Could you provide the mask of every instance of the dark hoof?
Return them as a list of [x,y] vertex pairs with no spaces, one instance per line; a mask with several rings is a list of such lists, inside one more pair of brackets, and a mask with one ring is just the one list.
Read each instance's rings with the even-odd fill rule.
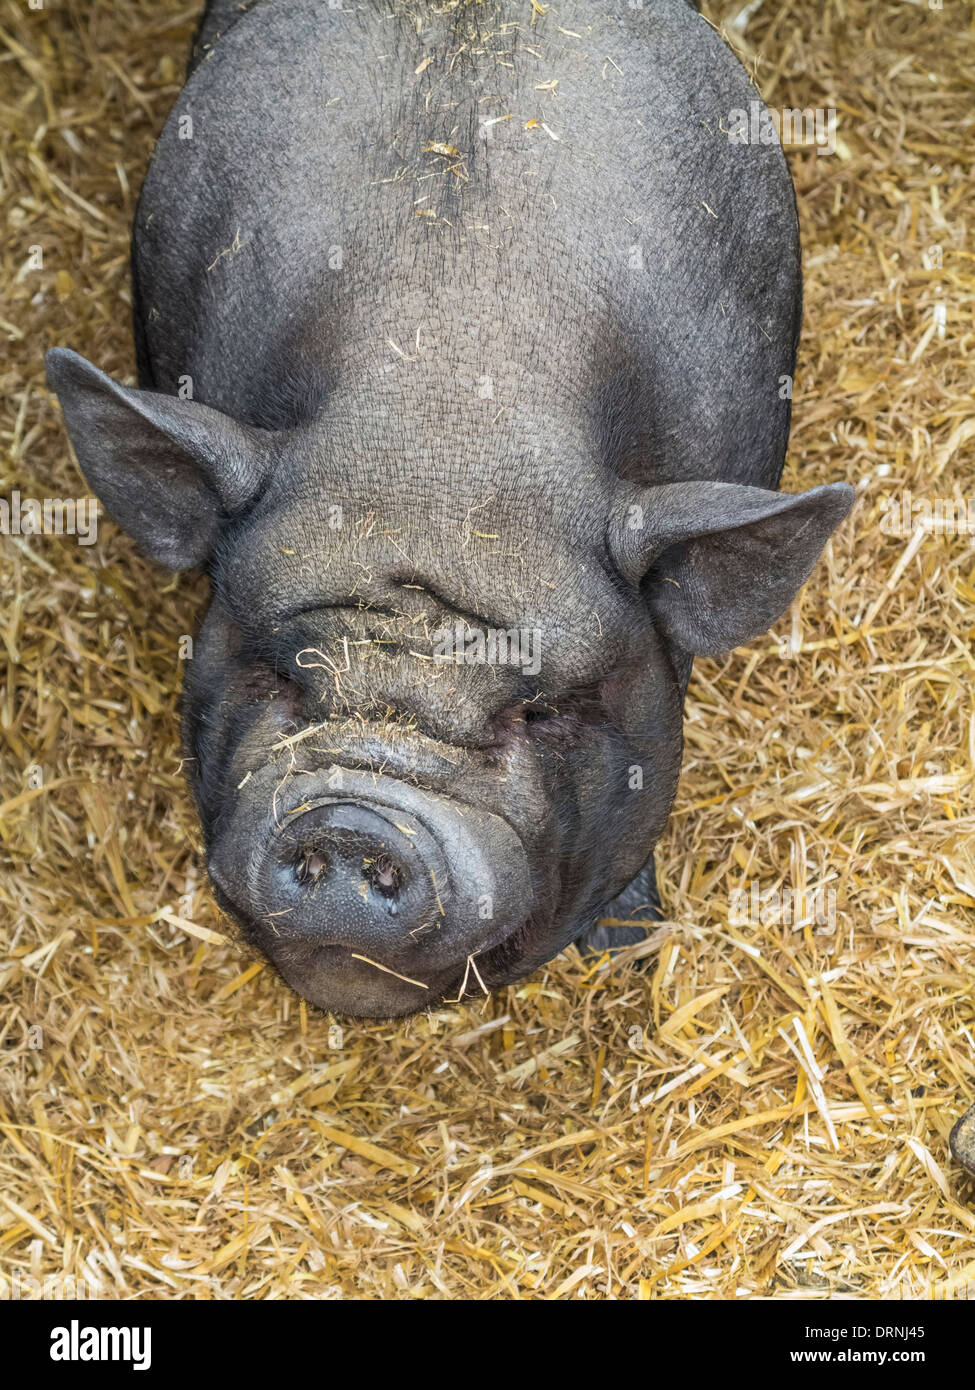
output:
[[973,1106],[956,1123],[950,1134],[950,1145],[953,1156],[970,1174],[975,1175],[975,1106]]
[[654,866],[651,862],[599,915],[588,931],[578,938],[576,943],[582,954],[600,954],[606,951],[613,953],[646,940],[652,933],[662,914],[655,884]]

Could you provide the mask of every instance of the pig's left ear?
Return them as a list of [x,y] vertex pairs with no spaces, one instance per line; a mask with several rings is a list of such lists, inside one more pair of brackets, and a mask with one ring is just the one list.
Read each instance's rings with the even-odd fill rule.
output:
[[154,560],[179,571],[207,561],[223,521],[248,506],[261,488],[272,462],[271,433],[241,424],[207,405],[151,391],[122,386],[79,355],[65,348],[53,348],[46,353],[47,381],[58,396],[77,457],[90,486],[114,518]]
[[641,587],[663,632],[685,650],[703,656],[728,651],[766,631],[785,610],[810,573],[828,537],[853,506],[854,490],[844,483],[821,486],[795,496],[737,484],[699,481],[646,488],[620,484],[610,517],[607,541],[615,565],[626,580]]

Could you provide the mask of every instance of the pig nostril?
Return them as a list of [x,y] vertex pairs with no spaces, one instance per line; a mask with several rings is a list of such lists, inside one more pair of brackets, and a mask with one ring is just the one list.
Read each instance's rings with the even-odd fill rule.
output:
[[364,860],[365,877],[370,886],[381,895],[388,898],[394,898],[399,894],[403,877],[402,871],[389,855],[381,854],[374,858]]
[[383,942],[398,956],[412,947],[411,932],[419,922],[444,917],[451,904],[452,884],[440,840],[413,811],[371,800],[324,796],[319,800],[304,799],[281,825],[257,863],[252,898],[272,905],[279,919],[274,928],[296,941],[351,946],[374,953]]
[[308,851],[297,858],[294,864],[294,873],[299,883],[305,886],[314,885],[324,877],[328,869],[328,862],[325,856],[319,851]]

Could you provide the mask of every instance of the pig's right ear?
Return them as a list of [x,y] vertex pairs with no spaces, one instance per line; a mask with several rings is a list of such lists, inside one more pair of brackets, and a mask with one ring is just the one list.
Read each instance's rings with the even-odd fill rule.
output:
[[206,562],[223,521],[244,509],[260,491],[271,465],[271,434],[239,423],[209,406],[165,394],[122,386],[79,355],[65,348],[53,348],[46,353],[47,381],[59,398],[72,444],[89,485],[114,518],[151,558],[176,571]]

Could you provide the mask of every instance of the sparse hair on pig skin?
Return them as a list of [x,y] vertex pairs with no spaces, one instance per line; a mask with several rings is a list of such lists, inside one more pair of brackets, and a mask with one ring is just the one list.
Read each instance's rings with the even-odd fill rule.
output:
[[[83,472],[111,515],[163,566],[208,568],[213,590],[184,683],[184,740],[216,897],[299,993],[318,1006],[357,1016],[395,1016],[518,979],[575,940],[599,949],[641,937],[645,929],[596,925],[656,908],[652,853],[672,806],[681,762],[683,700],[694,656],[726,651],[763,633],[789,605],[854,496],[842,483],[780,495],[802,304],[798,231],[792,183],[778,144],[730,142],[723,118],[756,98],[740,63],[686,0],[650,0],[604,13],[583,0],[531,12],[502,0],[448,6],[369,0],[340,10],[313,0],[211,0],[200,24],[187,83],[159,140],[133,223],[133,297],[139,388],[122,386],[64,346],[46,359]],[[497,632],[531,635],[531,663],[490,641]],[[442,630],[473,633],[472,646],[449,658],[436,639]]]

